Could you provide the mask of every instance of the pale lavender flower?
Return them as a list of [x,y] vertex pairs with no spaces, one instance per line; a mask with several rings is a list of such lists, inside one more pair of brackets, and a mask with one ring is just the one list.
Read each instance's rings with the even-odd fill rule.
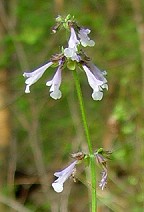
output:
[[95,44],[95,42],[94,41],[90,39],[88,35],[91,31],[88,29],[81,28],[79,31],[78,36],[80,39],[81,45],[85,47],[88,46],[94,46]]
[[52,187],[53,187],[55,191],[59,193],[63,191],[63,185],[66,180],[72,175],[75,170],[75,165],[77,164],[77,160],[75,161],[63,170],[58,172],[55,172],[54,175],[55,176],[59,178],[57,179],[52,183]]
[[59,88],[61,84],[61,74],[63,63],[61,60],[59,63],[59,66],[52,80],[48,81],[47,81],[46,85],[49,86],[51,86],[50,91],[50,95],[53,99],[57,100],[55,99],[60,99],[62,95],[61,90],[60,92]]
[[87,77],[89,84],[93,90],[92,97],[95,100],[101,100],[103,97],[103,90],[104,88],[108,89],[107,81],[105,77],[104,78],[105,72],[104,73],[99,70],[95,65],[90,62],[86,62],[88,63],[82,64],[82,66],[83,68],[87,76]]
[[105,187],[107,183],[107,170],[103,170],[105,171],[102,171],[102,178],[99,184],[99,187],[103,190]]
[[71,58],[71,60],[79,62],[80,60],[79,56],[77,55],[77,51],[78,51],[77,47],[80,43],[78,39],[77,38],[75,31],[73,27],[71,27],[71,33],[70,38],[68,42],[68,48],[66,48],[64,49],[64,53],[65,57],[70,58]]
[[30,73],[25,72],[23,75],[23,76],[27,78],[25,82],[26,86],[25,93],[30,93],[30,86],[39,80],[42,76],[46,70],[48,68],[54,63],[52,62],[48,62],[48,63],[41,67]]

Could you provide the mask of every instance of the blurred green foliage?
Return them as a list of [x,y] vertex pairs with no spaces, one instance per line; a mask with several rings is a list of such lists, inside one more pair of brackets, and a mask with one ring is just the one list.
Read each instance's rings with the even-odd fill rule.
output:
[[[87,48],[87,52],[98,67],[103,70],[107,70],[107,74],[109,88],[108,92],[104,92],[104,97],[102,101],[98,102],[94,102],[91,97],[91,91],[84,73],[79,70],[79,75],[81,83],[88,121],[94,150],[101,147],[107,150],[113,151],[113,159],[109,161],[108,168],[109,178],[107,187],[102,193],[98,188],[99,210],[106,211],[126,211],[138,212],[142,211],[144,199],[144,195],[143,191],[144,181],[142,180],[143,174],[144,149],[143,148],[144,129],[143,94],[142,86],[144,82],[142,77],[144,70],[142,70],[138,35],[131,1],[110,0],[68,1],[54,1],[22,0],[17,2],[12,11],[16,19],[16,24],[12,30],[8,30],[2,40],[6,50],[0,59],[0,64],[9,71],[10,98],[8,101],[8,107],[11,111],[12,135],[16,141],[16,162],[15,185],[13,191],[15,198],[32,211],[52,211],[52,205],[56,202],[60,202],[60,197],[65,198],[61,195],[54,194],[50,187],[48,192],[49,201],[43,201],[40,184],[37,180],[27,186],[22,184],[24,176],[28,181],[33,177],[39,176],[35,158],[35,150],[32,144],[37,139],[42,155],[42,160],[48,176],[47,184],[49,188],[54,179],[52,173],[63,168],[71,161],[70,154],[80,150],[85,151],[85,139],[83,135],[82,126],[80,126],[81,118],[79,112],[79,107],[71,71],[63,70],[62,76],[63,80],[61,88],[63,95],[61,99],[56,101],[50,98],[49,93],[49,88],[45,86],[45,82],[54,75],[54,69],[50,68],[40,80],[32,86],[30,94],[24,94],[24,81],[22,73],[26,71],[30,71],[40,66],[48,61],[52,54],[59,53],[62,44],[65,48],[68,37],[62,30],[55,34],[51,34],[51,29],[55,23],[55,18],[58,14],[62,15],[73,14],[80,25],[87,27],[91,29],[91,37],[97,44],[92,48]],[[81,179],[76,184],[72,183],[71,194],[66,187],[66,192],[70,195],[69,202],[69,211],[88,211],[88,198],[87,189],[89,182],[87,182],[84,171],[81,169],[77,177]],[[100,180],[100,171],[98,167],[98,172],[97,181]],[[17,178],[21,180],[21,184],[17,184]],[[114,9],[112,6],[112,12],[109,4],[114,4]],[[27,195],[22,193],[27,191]],[[7,7],[10,7],[9,2]]]

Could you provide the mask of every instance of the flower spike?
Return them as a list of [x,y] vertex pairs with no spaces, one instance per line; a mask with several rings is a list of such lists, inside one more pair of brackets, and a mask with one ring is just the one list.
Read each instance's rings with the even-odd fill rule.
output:
[[66,67],[70,70],[75,70],[77,64],[78,65],[82,66],[82,67],[85,72],[90,86],[93,90],[92,94],[92,98],[95,100],[101,100],[103,97],[103,90],[104,88],[108,89],[107,81],[105,77],[105,73],[100,71],[90,60],[90,59],[84,52],[82,48],[83,45],[83,47],[90,46],[94,46],[95,42],[89,38],[88,34],[89,35],[91,31],[89,29],[78,26],[73,16],[69,15],[65,18],[58,16],[56,19],[56,24],[52,29],[55,34],[60,28],[64,27],[65,29],[70,31],[70,36],[68,42],[68,47],[66,48],[60,48],[62,49],[60,53],[53,56],[52,57],[49,63],[48,63],[34,71],[30,73],[24,73],[23,76],[28,78],[25,80],[26,86],[25,93],[30,93],[30,86],[39,80],[39,79],[43,74],[46,70],[46,69],[54,64],[54,66],[58,66],[56,65],[59,64],[56,72],[52,80],[47,81],[46,85],[51,87],[50,88],[50,96],[54,99],[56,100],[61,98],[62,94],[59,88],[60,88],[61,82],[61,73],[64,66],[64,63],[66,63]]

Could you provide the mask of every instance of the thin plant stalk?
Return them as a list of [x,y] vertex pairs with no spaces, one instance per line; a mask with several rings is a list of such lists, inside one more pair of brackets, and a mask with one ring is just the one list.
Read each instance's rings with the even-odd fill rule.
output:
[[91,205],[91,210],[92,212],[96,212],[97,210],[97,206],[96,189],[96,172],[95,159],[93,153],[89,130],[86,117],[85,108],[83,100],[81,88],[79,80],[77,71],[75,70],[74,69],[73,74],[76,87],[76,89],[78,97],[82,119],[84,129],[86,137],[88,147],[90,156],[90,162],[91,178],[91,196],[92,200]]

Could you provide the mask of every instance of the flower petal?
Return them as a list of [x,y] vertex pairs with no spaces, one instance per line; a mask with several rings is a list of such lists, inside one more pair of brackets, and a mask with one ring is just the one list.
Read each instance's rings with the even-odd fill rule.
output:
[[93,90],[95,90],[99,91],[99,86],[103,84],[103,82],[95,78],[95,77],[88,67],[84,65],[83,64],[83,68],[87,76],[88,81],[90,86],[91,86]]
[[63,191],[63,184],[57,183],[53,182],[55,183],[52,183],[52,186],[57,193],[59,193]]
[[107,82],[106,78],[104,76],[106,75],[106,71],[102,71],[104,72],[100,71],[100,69],[99,69],[91,62],[87,62],[86,65],[90,70],[93,74],[97,80],[103,81],[103,84]]
[[70,58],[71,58],[72,61],[76,61],[79,62],[80,60],[79,54],[78,56],[77,53],[77,49],[75,48],[66,48],[65,47],[64,52],[65,57]]
[[26,84],[25,93],[30,93],[30,87],[31,86],[27,85]]
[[92,98],[95,100],[101,100],[103,97],[103,92],[99,91],[94,91],[92,94]]
[[60,92],[59,88],[61,84],[61,72],[62,66],[60,65],[57,70],[52,80],[48,81],[47,81],[46,85],[49,86],[51,86],[50,91],[50,95],[52,98],[56,100],[56,99],[60,99],[62,95],[61,90]]
[[88,37],[88,35],[90,32],[90,30],[88,29],[83,29],[83,28],[79,30],[78,36],[80,39],[81,45],[85,47],[88,46],[94,46],[95,44],[95,42]]
[[51,91],[50,95],[52,98],[56,100],[61,98],[62,96],[62,94],[60,90],[56,90],[52,92]]
[[68,44],[69,48],[73,48],[78,47],[76,46],[80,43],[78,39],[77,38],[75,31],[73,27],[71,27],[71,33],[70,38]]
[[[101,100],[103,97],[103,88],[108,88],[107,83],[106,85],[107,80],[106,79],[103,75],[101,71],[95,66],[91,64],[89,65],[91,66],[87,67],[87,65],[82,65],[85,72],[86,73],[89,84],[93,90],[92,97],[95,100]],[[92,69],[88,68],[90,67],[92,67]]]
[[64,53],[65,57],[70,58],[71,58],[71,60],[79,62],[80,60],[80,58],[77,53],[78,51],[77,47],[79,44],[80,43],[79,40],[78,40],[74,29],[71,27],[71,33],[70,38],[68,42],[68,48],[66,48],[64,49]]
[[23,75],[24,77],[28,77],[27,78],[25,82],[26,86],[25,93],[30,93],[30,86],[39,80],[44,73],[48,67],[49,67],[54,63],[52,62],[48,62],[48,63],[41,67],[30,73],[25,72]]
[[62,192],[63,188],[63,185],[66,180],[71,176],[75,168],[75,166],[77,162],[77,160],[75,161],[63,170],[58,172],[55,172],[54,175],[55,176],[59,178],[55,180],[52,184],[52,186],[56,192]]

